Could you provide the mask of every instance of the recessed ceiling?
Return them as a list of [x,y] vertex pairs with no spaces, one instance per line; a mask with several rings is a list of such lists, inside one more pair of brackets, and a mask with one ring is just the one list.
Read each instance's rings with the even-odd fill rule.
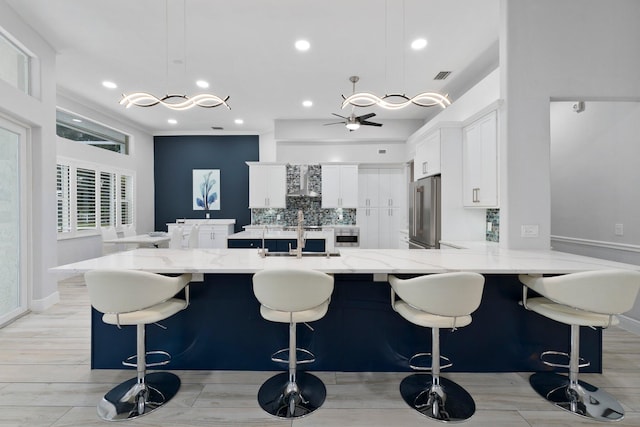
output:
[[[359,75],[358,89],[378,94],[403,93],[412,96],[425,91],[440,91],[451,94],[453,101],[498,64],[498,0],[167,0],[7,0],[17,12],[57,50],[57,83],[61,92],[81,101],[91,100],[99,109],[127,119],[152,132],[212,132],[212,126],[225,128],[224,132],[265,133],[273,130],[274,119],[330,119],[332,113],[347,115],[351,113],[340,109],[342,94],[349,95],[353,89],[348,76]],[[223,97],[230,96],[231,111],[223,107],[208,109],[196,107],[179,113],[159,106],[148,108],[133,107],[126,109],[119,104],[122,93],[145,91],[161,97],[167,94],[185,94],[191,96],[204,91]],[[377,119],[427,119],[438,110],[412,106],[394,113],[374,108],[356,109],[358,115],[376,111]],[[411,42],[418,38],[429,40],[423,50],[411,50]],[[294,45],[301,38],[311,43],[307,51],[298,51]],[[452,71],[447,80],[433,80],[441,70]],[[198,80],[208,81],[210,87],[204,90],[195,85]],[[103,88],[102,81],[117,83],[117,89]],[[303,99],[312,101],[312,107],[302,108]],[[233,122],[240,117],[244,120],[242,126]],[[170,117],[178,121],[173,125],[166,122]]]

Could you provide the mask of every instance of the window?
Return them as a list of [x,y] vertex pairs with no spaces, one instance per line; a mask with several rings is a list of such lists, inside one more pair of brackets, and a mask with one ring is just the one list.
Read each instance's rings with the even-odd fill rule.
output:
[[56,132],[59,137],[74,141],[80,143],[86,144],[111,151],[123,154],[128,154],[129,136],[125,134],[69,112],[58,109],[56,113]]
[[29,78],[30,56],[21,49],[4,35],[0,33],[0,78],[28,95],[30,91]]
[[120,192],[121,200],[120,198],[121,214],[121,225],[133,225],[133,180],[131,176],[125,175],[121,175],[120,188]]
[[130,225],[134,225],[134,174],[128,171],[121,171],[106,167],[87,164],[79,161],[63,159],[58,159],[57,170],[57,232],[71,238],[79,232],[84,235],[86,231],[94,232],[100,227]]
[[104,227],[116,225],[116,186],[115,173],[107,172],[100,172],[100,211],[101,219],[100,224]]
[[96,228],[96,193],[95,186],[96,184],[95,171],[87,169],[78,168],[76,172],[76,178],[77,226],[78,230]]
[[57,232],[69,232],[71,229],[71,194],[70,196],[71,187],[70,183],[69,166],[58,164],[57,167]]

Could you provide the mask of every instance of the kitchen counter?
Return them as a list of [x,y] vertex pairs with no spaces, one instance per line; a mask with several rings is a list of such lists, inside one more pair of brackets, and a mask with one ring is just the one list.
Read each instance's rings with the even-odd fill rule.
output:
[[51,270],[79,274],[90,270],[103,268],[114,269],[131,269],[165,273],[253,273],[266,268],[308,268],[330,273],[353,274],[363,273],[414,274],[425,274],[452,271],[471,271],[483,274],[560,274],[608,268],[616,268],[640,270],[638,266],[548,250],[510,250],[491,245],[482,248],[447,250],[367,249],[341,248],[338,256],[329,258],[323,257],[304,257],[300,259],[293,257],[259,257],[257,249],[190,249],[142,249],[120,252],[105,256],[56,267]]
[[[149,346],[167,350],[174,356],[167,369],[244,370],[280,370],[281,366],[270,361],[269,354],[288,345],[285,325],[266,321],[259,315],[259,305],[252,292],[252,274],[260,270],[270,268],[302,268],[323,271],[334,275],[335,285],[327,315],[313,324],[314,331],[298,327],[298,342],[315,353],[318,359],[306,369],[325,371],[409,371],[407,360],[415,353],[429,351],[429,331],[408,322],[392,310],[387,274],[412,275],[458,271],[476,271],[486,277],[482,301],[470,325],[456,331],[442,330],[442,352],[453,360],[453,372],[522,372],[548,369],[539,362],[538,355],[545,350],[566,351],[568,344],[568,327],[526,310],[519,304],[523,288],[517,277],[519,273],[558,274],[609,268],[640,269],[636,266],[553,251],[506,250],[492,244],[479,248],[435,250],[372,250],[345,248],[340,250],[340,256],[276,257],[259,257],[257,249],[137,249],[57,267],[51,271],[81,273],[98,268],[143,270],[161,273],[197,272],[190,287],[191,302],[188,308],[163,322],[167,329],[149,328],[147,336]],[[129,355],[135,346],[135,327],[125,327],[121,330],[101,322],[101,313],[92,308],[92,368],[121,369],[121,361]],[[584,328],[581,332],[581,356],[590,360],[592,365],[583,372],[602,372],[602,331]]]

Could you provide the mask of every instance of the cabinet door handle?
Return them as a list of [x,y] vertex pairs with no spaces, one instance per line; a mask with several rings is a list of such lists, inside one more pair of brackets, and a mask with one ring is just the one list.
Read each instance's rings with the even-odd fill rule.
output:
[[474,188],[473,187],[472,202],[477,203],[481,202],[480,201],[479,196],[479,192],[480,188]]

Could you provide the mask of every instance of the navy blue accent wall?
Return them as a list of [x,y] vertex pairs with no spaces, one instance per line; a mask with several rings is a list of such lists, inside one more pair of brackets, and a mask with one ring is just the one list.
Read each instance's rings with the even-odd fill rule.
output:
[[221,210],[210,210],[210,218],[236,219],[236,231],[241,231],[241,227],[251,223],[248,195],[249,182],[247,161],[259,161],[259,137],[251,135],[217,136],[206,135],[198,136],[154,136],[154,177],[155,199],[155,230],[167,231],[166,224],[174,222],[179,218],[188,218],[205,219],[205,210],[193,210],[192,191],[192,169],[220,169],[220,192]]

